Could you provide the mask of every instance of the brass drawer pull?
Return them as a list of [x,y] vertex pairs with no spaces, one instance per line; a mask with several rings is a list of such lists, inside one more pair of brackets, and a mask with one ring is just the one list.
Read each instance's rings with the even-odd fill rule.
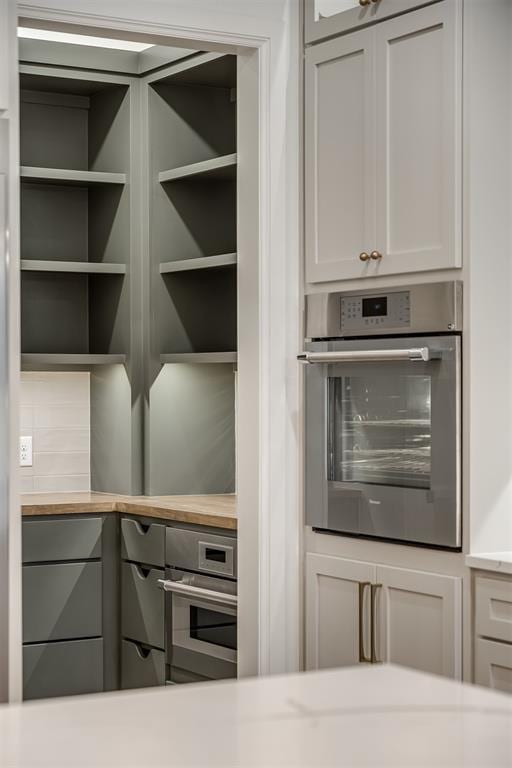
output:
[[359,2],[360,6],[364,7],[370,4],[372,0],[359,0]]
[[376,624],[377,620],[376,611],[376,600],[377,590],[382,587],[382,584],[370,584],[371,606],[370,610],[371,614],[371,663],[382,663],[377,657],[376,642]]
[[382,258],[382,254],[379,251],[375,250],[371,252],[370,257],[371,259],[376,261],[381,259]]
[[372,586],[370,582],[358,582],[359,611],[359,663],[370,663],[372,660],[365,655],[364,644],[364,617],[363,613],[364,603],[364,594],[367,586]]
[[364,252],[362,252],[361,254],[360,252],[359,258],[362,262],[366,262],[370,259],[370,255],[368,253]]

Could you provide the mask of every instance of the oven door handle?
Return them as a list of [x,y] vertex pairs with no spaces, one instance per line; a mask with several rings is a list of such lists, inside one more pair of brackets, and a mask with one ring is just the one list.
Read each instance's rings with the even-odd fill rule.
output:
[[298,361],[308,364],[321,363],[367,362],[413,361],[427,362],[439,357],[439,353],[426,347],[418,347],[420,348],[400,349],[364,350],[342,351],[306,352],[298,355]]
[[200,598],[205,601],[223,605],[237,607],[238,601],[237,595],[215,591],[190,585],[183,582],[163,579],[157,579],[158,582],[164,590],[170,592],[188,597]]

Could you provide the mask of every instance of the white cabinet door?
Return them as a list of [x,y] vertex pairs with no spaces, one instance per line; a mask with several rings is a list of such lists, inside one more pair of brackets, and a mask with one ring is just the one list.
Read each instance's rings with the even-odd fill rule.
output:
[[378,21],[395,14],[409,11],[420,5],[425,5],[429,0],[304,0],[305,36],[306,43],[341,33],[360,26]]
[[306,84],[305,105],[305,210],[306,281],[317,282],[367,275],[370,263],[360,261],[359,254],[372,249],[375,240],[375,170],[375,104],[374,31],[369,29],[307,49],[305,69]]
[[462,582],[460,578],[385,566],[377,566],[376,575],[378,586],[375,590],[374,612],[375,624],[375,654],[378,660],[410,667],[420,670],[461,679],[461,664]]
[[317,554],[307,554],[306,560],[306,669],[319,669],[353,665],[358,663],[365,656],[369,658],[369,583],[375,580],[375,567],[370,564]]
[[475,683],[481,685],[512,694],[512,645],[493,641],[487,639],[477,638],[475,645]]
[[377,218],[377,240],[372,247],[383,254],[375,274],[390,274],[457,267],[461,266],[461,128],[460,121],[461,77],[460,26],[458,18],[460,3],[442,2],[376,25]]

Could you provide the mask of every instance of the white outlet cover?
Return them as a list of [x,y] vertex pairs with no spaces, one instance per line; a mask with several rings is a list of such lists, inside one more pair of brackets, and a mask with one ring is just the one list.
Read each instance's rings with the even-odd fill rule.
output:
[[33,465],[32,436],[20,436],[20,467],[29,467]]

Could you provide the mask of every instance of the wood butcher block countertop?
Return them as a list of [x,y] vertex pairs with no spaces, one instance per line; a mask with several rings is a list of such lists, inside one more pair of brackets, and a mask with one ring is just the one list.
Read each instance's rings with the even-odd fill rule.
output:
[[236,502],[236,494],[216,495],[196,495],[143,497],[87,492],[75,493],[30,493],[22,496],[22,514],[26,516],[115,512],[227,529],[237,529]]

